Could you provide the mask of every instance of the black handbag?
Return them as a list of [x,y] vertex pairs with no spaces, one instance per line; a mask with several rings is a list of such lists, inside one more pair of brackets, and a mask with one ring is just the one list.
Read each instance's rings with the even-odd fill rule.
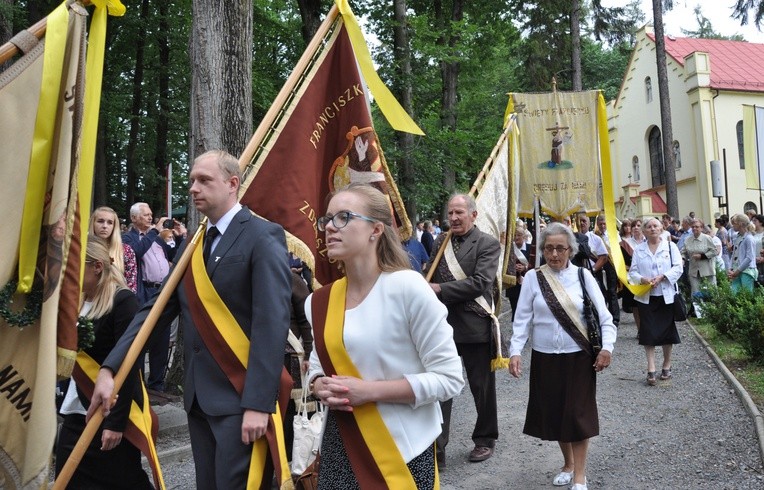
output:
[[601,326],[599,320],[599,316],[597,311],[587,292],[584,276],[583,268],[579,268],[578,273],[583,295],[583,308],[584,318],[586,323],[588,339],[592,347],[595,356],[599,353],[602,348],[601,331]]
[[[674,321],[687,321],[687,308],[686,303],[684,297],[679,290],[676,290],[675,293],[673,305],[674,307]],[[671,266],[673,269],[673,254],[672,255],[670,245],[669,247],[669,251]]]

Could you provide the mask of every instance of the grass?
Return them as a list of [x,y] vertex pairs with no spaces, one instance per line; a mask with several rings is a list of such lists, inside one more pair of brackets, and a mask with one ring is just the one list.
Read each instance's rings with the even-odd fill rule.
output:
[[749,359],[740,345],[734,341],[718,333],[711,324],[693,320],[692,323],[695,328],[712,348],[747,391],[757,406],[760,412],[764,413],[764,366],[754,362]]

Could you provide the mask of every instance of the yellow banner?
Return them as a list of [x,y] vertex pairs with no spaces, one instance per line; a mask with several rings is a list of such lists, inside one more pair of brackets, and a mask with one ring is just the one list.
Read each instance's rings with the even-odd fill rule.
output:
[[542,211],[556,218],[560,219],[577,211],[596,213],[601,209],[600,178],[600,158],[597,144],[597,91],[582,92],[558,92],[534,94],[511,94],[507,113],[516,113],[520,132],[519,145],[520,161],[518,214],[529,217],[533,215],[534,201],[540,200]]

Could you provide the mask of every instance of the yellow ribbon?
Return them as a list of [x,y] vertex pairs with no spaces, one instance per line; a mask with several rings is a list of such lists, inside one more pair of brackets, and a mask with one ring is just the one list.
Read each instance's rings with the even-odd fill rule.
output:
[[[95,156],[104,62],[107,16],[121,16],[125,14],[127,8],[118,0],[92,0],[95,10],[92,17],[88,39],[84,108],[80,159],[77,180],[80,220],[80,229],[81,243],[86,243],[89,222],[88,215],[91,207],[92,193],[92,185],[94,178]],[[86,249],[84,245],[81,249],[81,263],[85,263]],[[80,268],[80,284],[82,284],[84,268]]]
[[[416,485],[410,472],[407,467],[393,438],[386,426],[377,408],[375,402],[353,407],[353,415],[364,439],[389,488],[398,489],[415,489]],[[338,374],[362,379],[361,375],[353,363],[345,348],[343,336],[347,278],[343,278],[334,282],[330,294],[324,336],[324,341],[333,365]]]
[[620,247],[618,245],[620,238],[617,233],[615,217],[614,195],[607,120],[607,115],[604,97],[600,91],[598,95],[597,115],[603,191],[604,208],[609,242],[612,244],[610,254],[619,279],[623,285],[629,289],[635,295],[642,295],[648,293],[651,285],[634,285],[628,283],[628,274]]
[[[18,292],[27,293],[31,290],[36,265],[44,207],[44,199],[55,131],[57,107],[59,99],[69,14],[65,1],[47,17],[42,79],[24,205],[19,251],[19,275]],[[96,7],[91,26],[88,47],[83,129],[81,143],[81,159],[77,181],[80,197],[80,213],[89,213],[94,170],[96,135],[100,98],[106,29],[106,9],[112,15],[124,15],[125,7],[117,0],[93,0]],[[81,237],[86,236],[88,223],[88,218],[81,219]],[[86,247],[82,247],[82,260],[84,263]]]
[[378,75],[374,67],[368,47],[356,18],[350,8],[348,0],[334,0],[345,24],[355,55],[365,81],[371,93],[374,97],[384,116],[395,130],[424,136],[424,133],[405,111]]
[[[153,423],[150,411],[150,405],[149,398],[144,383],[140,383],[143,395],[143,407],[139,406],[135,400],[132,399],[129,414],[129,419],[144,436],[153,462],[152,471],[156,468],[157,474],[155,475],[161,486],[161,490],[165,490],[165,485],[154,440],[152,436],[152,427]],[[77,354],[77,362],[80,366],[82,370],[94,384],[101,366],[96,361],[84,351],[80,350]]]
[[19,246],[19,278],[17,291],[21,293],[30,293],[34,277],[43,215],[45,193],[56,122],[57,105],[59,97],[66,43],[69,12],[64,2],[47,16],[46,39],[43,60],[43,69],[39,101],[33,138],[25,197]]

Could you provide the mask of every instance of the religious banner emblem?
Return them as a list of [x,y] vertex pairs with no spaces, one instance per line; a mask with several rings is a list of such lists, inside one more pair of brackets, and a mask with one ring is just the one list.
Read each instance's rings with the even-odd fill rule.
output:
[[534,94],[511,94],[508,111],[517,113],[517,123],[520,131],[519,146],[519,193],[518,214],[532,217],[534,202],[538,199],[544,212],[559,219],[577,211],[596,212],[602,209],[600,166],[600,146],[597,123],[597,91],[582,92],[557,92]]

